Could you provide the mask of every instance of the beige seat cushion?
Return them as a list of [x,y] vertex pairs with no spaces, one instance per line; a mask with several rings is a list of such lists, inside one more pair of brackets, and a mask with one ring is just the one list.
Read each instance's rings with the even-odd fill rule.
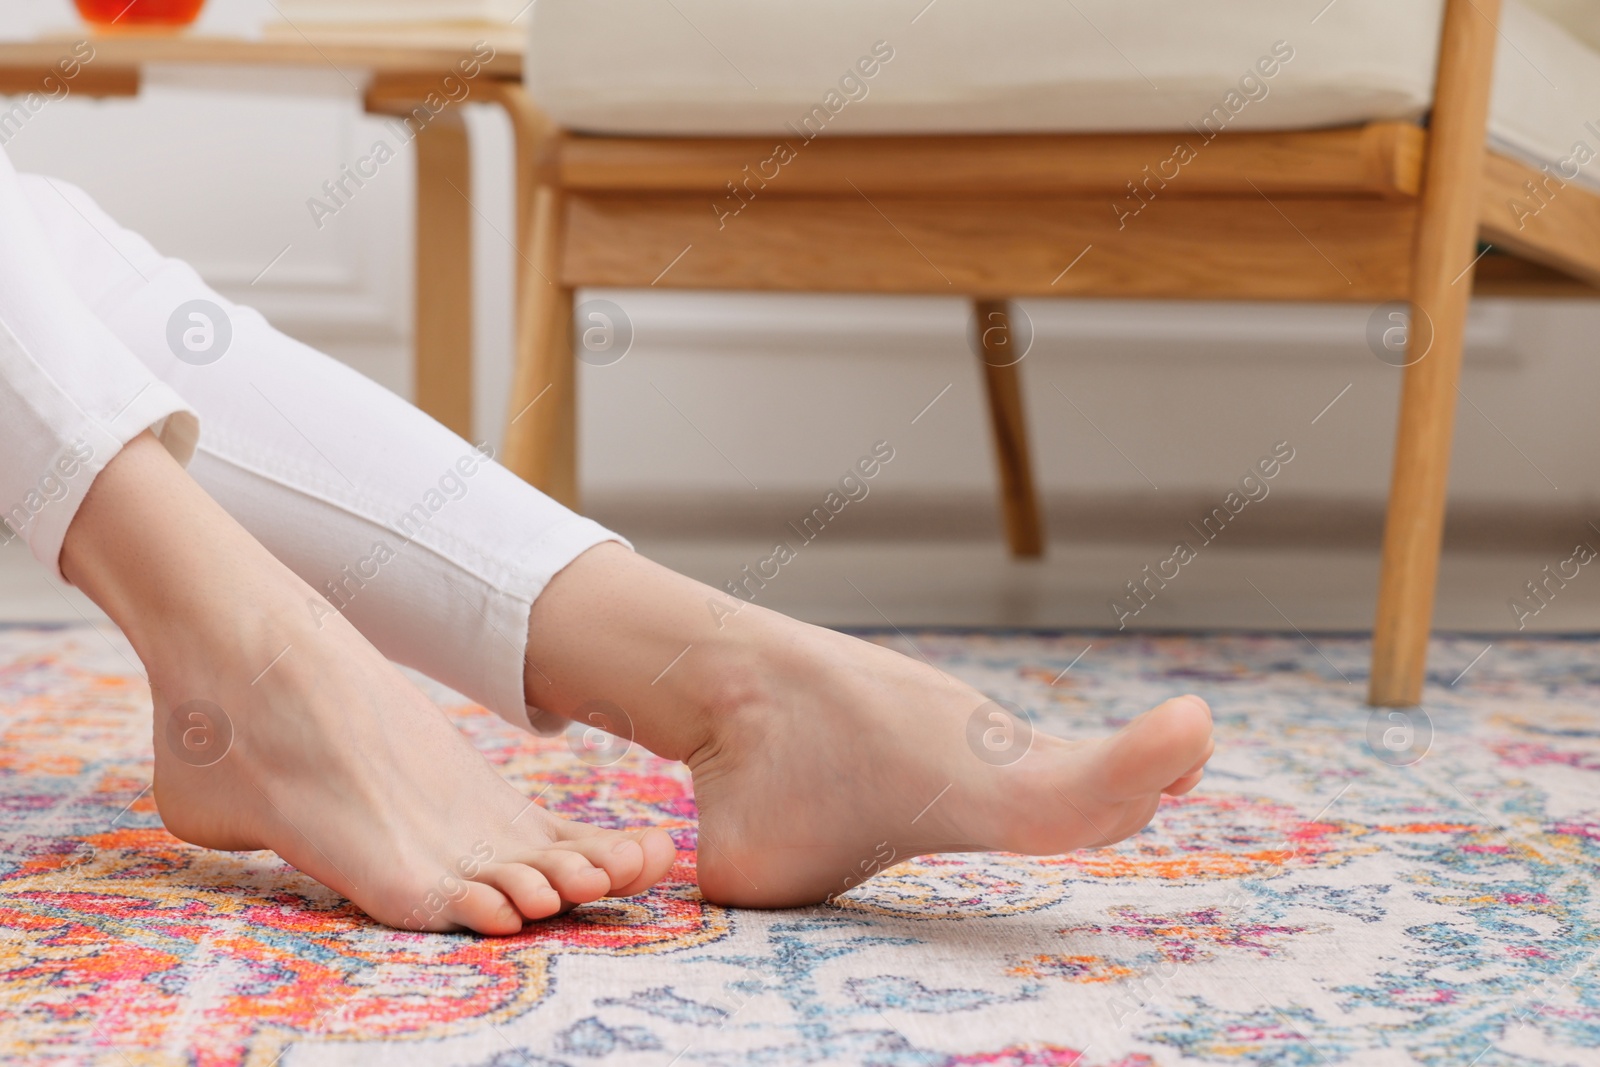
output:
[[[1431,100],[1442,0],[1334,0],[1329,4],[1267,0],[1014,0],[541,0],[531,8],[526,80],[540,104],[565,128],[607,134],[830,136],[895,133],[1056,132],[1307,128],[1423,116]],[[1496,67],[1491,139],[1496,148],[1539,164],[1560,165],[1581,142],[1600,154],[1600,54],[1542,15],[1507,0]],[[1578,179],[1599,185],[1599,164],[1583,167]],[[1600,34],[1600,3],[1583,0]],[[1557,8],[1566,0],[1536,0]]]
[[1310,127],[1418,115],[1429,98],[1441,0],[1339,0],[1313,25],[1316,5],[1278,0],[1013,0],[542,0],[534,6],[526,76],[540,104],[568,128],[597,132],[651,134],[777,134],[821,108],[832,112],[829,133],[1008,132],[1181,129],[1230,104],[1229,125],[1241,129]]

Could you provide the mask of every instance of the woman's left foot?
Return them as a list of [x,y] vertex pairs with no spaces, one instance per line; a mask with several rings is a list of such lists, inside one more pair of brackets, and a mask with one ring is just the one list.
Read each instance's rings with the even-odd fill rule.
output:
[[821,902],[908,858],[938,852],[1003,851],[1045,855],[1110,844],[1134,834],[1150,821],[1162,795],[1182,795],[1197,784],[1212,750],[1210,708],[1194,695],[1170,699],[1103,740],[1075,742],[1040,734],[971,687],[925,664],[855,638],[784,620],[794,630],[773,647],[787,649],[745,700],[717,716],[706,743],[689,756],[700,814],[698,877],[706,899],[729,906],[788,907]]
[[1053,855],[1119,841],[1147,825],[1163,795],[1179,795],[1196,786],[1212,750],[1210,710],[1197,696],[1177,697],[1144,714],[1110,738],[1076,743],[1040,734],[971,687],[929,665],[877,645],[793,620],[667,570],[613,543],[590,548],[555,577],[533,606],[525,694],[528,704],[580,719],[587,701],[603,701],[626,710],[632,739],[665,758],[685,761],[692,770],[700,819],[698,878],[707,899],[730,906],[783,907],[820,903],[904,859],[927,853],[990,850]]

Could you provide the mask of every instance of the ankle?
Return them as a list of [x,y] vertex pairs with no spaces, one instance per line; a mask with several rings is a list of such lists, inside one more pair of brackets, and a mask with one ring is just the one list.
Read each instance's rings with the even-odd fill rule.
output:
[[107,612],[149,665],[173,645],[183,646],[190,661],[208,652],[271,645],[280,629],[302,616],[308,626],[312,618],[294,593],[298,579],[263,548],[193,481],[149,433],[131,440],[97,477],[67,532],[61,556],[62,573]]
[[[692,764],[748,727],[763,731],[791,713],[826,715],[829,708],[846,705],[859,696],[858,683],[894,674],[877,663],[870,679],[853,665],[854,639],[828,629],[803,623],[766,609],[750,606],[728,621],[716,640],[695,647],[680,665],[690,667],[677,679],[675,692],[696,729],[686,733],[698,742],[689,754],[674,756]],[[890,654],[885,657],[889,668],[899,668],[904,658]]]

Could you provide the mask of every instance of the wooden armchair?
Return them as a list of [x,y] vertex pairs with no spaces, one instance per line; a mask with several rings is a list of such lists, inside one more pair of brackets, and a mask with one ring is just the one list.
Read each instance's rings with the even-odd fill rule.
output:
[[[1480,239],[1520,259],[1497,257],[1499,284],[1526,291],[1560,277],[1600,285],[1600,195],[1570,185],[1534,218],[1519,220],[1505,205],[1544,174],[1485,148],[1499,0],[1447,0],[1430,122],[1283,132],[1231,132],[1209,143],[1163,196],[1162,208],[1124,228],[1106,206],[1146,164],[1171,152],[1173,135],[840,136],[811,142],[754,210],[724,228],[706,206],[747,163],[770,154],[772,139],[584,136],[552,130],[538,153],[516,377],[505,456],[511,468],[564,502],[576,502],[573,292],[579,286],[967,294],[987,323],[1003,323],[1008,297],[1047,296],[1358,302],[1409,301],[1415,311],[1409,344],[1423,355],[1406,366],[1383,550],[1370,702],[1408,706],[1420,700],[1440,549],[1464,324]],[[1015,363],[984,359],[1006,528],[1013,553],[1036,556],[1043,546]],[[885,241],[885,219],[906,239]]]

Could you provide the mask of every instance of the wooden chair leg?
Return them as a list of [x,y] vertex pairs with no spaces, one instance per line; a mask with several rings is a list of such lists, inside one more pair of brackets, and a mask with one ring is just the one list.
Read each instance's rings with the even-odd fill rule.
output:
[[974,301],[979,345],[1001,488],[1001,503],[1010,551],[1017,558],[1037,558],[1043,555],[1043,531],[1034,482],[1020,386],[1019,361],[1011,347],[1011,327],[1009,310],[1006,301]]
[[414,303],[414,396],[418,407],[464,438],[472,435],[473,325],[472,321],[471,208],[460,192],[471,188],[468,132],[458,112],[447,112],[433,119],[416,137],[417,164]]
[[501,461],[509,469],[567,506],[577,508],[575,359],[572,344],[573,289],[562,284],[561,262],[565,240],[563,194],[551,179],[561,136],[520,84],[495,80],[482,87],[487,97],[504,107],[514,134],[517,183],[516,337],[513,378]]
[[560,284],[560,254],[563,238],[563,194],[548,184],[537,191],[532,212],[531,262],[534,267],[523,274],[515,370],[502,461],[509,469],[565,505],[578,507],[576,460],[576,372],[572,340],[573,289]]
[[1420,703],[1442,538],[1448,471],[1466,314],[1472,285],[1472,265],[1477,233],[1485,137],[1499,0],[1449,0],[1445,16],[1412,273],[1412,320],[1403,385],[1395,457],[1385,529],[1369,703],[1382,706],[1408,706]]

